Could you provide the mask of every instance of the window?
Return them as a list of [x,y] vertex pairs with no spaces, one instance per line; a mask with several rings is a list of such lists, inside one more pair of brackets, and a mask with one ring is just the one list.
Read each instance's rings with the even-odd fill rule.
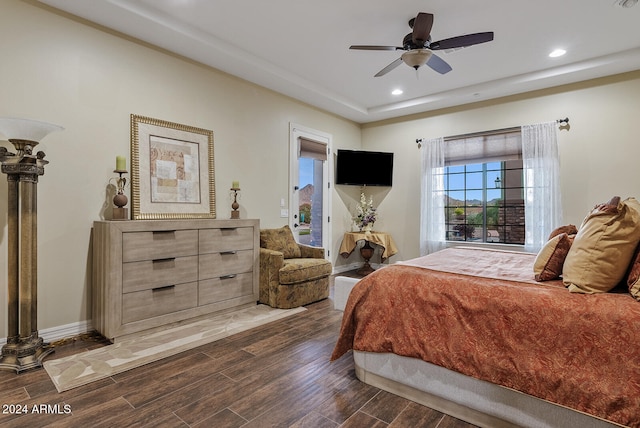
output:
[[523,173],[520,133],[519,130],[445,139],[445,168],[442,169],[445,198],[444,202],[445,240],[449,241],[486,242],[523,245],[525,241],[525,223]]
[[[553,121],[504,130],[448,138],[438,137],[423,141],[422,148],[420,216],[420,254],[425,255],[441,250],[452,240],[496,242],[524,244],[524,251],[538,252],[546,242],[549,234],[555,227],[563,224],[560,192],[557,123]],[[500,185],[500,202],[493,204],[496,185]],[[482,229],[472,234],[469,225],[475,228],[482,224]],[[515,236],[524,229],[524,239]],[[483,199],[473,197],[473,192],[480,193]],[[482,182],[481,186],[473,181],[474,177]],[[498,237],[494,236],[492,230],[497,230]]]
[[466,241],[514,244],[524,244],[525,236],[522,159],[506,161],[447,166],[444,170],[446,241]]

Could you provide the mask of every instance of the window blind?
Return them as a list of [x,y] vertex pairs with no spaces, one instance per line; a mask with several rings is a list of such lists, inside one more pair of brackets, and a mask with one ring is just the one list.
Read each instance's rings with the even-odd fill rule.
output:
[[478,134],[456,137],[452,137],[445,140],[445,165],[447,166],[480,163],[485,163],[497,161],[513,160],[522,158],[522,149],[521,134],[519,129],[512,131],[508,131],[495,134]]
[[323,161],[327,161],[327,144],[319,142],[300,137],[299,140],[298,157],[310,158]]

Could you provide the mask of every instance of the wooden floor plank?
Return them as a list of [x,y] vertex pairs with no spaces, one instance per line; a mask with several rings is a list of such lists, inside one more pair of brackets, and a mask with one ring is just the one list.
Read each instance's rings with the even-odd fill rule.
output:
[[247,421],[228,409],[225,409],[210,417],[206,419],[199,423],[191,426],[197,428],[208,428],[212,427],[221,428],[237,428],[245,426]]
[[364,406],[380,391],[376,388],[354,379],[343,389],[338,391],[327,400],[320,406],[314,409],[318,413],[327,418],[336,422],[343,423]]
[[[417,428],[444,428],[441,424],[444,414],[412,402],[409,403],[398,416],[391,422],[390,427],[394,428],[409,427],[409,426]],[[452,427],[459,428],[463,428],[463,425],[457,425],[457,424]],[[452,418],[450,419],[453,421],[462,422]]]
[[362,407],[362,411],[376,418],[388,423],[393,422],[411,403],[411,401],[387,392],[385,391],[381,391]]
[[389,425],[363,412],[357,412],[350,416],[348,420],[340,427],[347,428],[360,428],[364,427],[371,428],[383,428]]
[[335,428],[339,426],[339,424],[326,418],[316,412],[312,412],[307,414],[302,418],[291,425],[291,428]]

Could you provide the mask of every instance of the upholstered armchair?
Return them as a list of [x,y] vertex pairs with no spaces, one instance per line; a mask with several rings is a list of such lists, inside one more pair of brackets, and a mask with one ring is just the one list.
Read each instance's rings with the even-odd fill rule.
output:
[[329,277],[332,272],[332,264],[324,258],[324,248],[313,247],[297,243],[288,225],[278,229],[261,229],[260,234],[260,275],[259,298],[260,303],[279,308],[292,308],[304,305],[327,298],[329,294]]

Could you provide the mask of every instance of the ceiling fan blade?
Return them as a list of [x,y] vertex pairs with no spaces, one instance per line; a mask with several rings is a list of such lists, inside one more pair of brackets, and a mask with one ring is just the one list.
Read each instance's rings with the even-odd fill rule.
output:
[[418,14],[413,23],[412,42],[419,48],[423,47],[425,43],[429,40],[429,38],[433,23],[433,14],[422,12]]
[[437,55],[432,53],[431,57],[429,59],[425,64],[435,71],[441,74],[445,74],[452,70],[451,66],[445,61]]
[[477,33],[459,36],[434,42],[429,45],[429,49],[434,50],[449,49],[474,45],[491,41],[494,39],[494,32],[483,32],[481,33]]
[[348,49],[363,50],[394,50],[392,51],[399,50],[403,50],[403,47],[389,46],[365,45],[353,45]]
[[402,58],[399,58],[394,61],[378,72],[374,77],[379,77],[384,75],[394,69],[401,64],[403,63]]

